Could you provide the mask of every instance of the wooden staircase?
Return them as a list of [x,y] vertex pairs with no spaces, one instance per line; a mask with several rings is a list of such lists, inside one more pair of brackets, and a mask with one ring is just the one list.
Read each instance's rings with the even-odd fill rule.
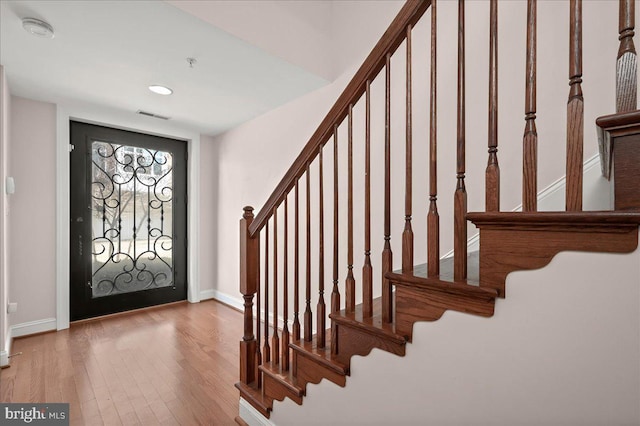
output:
[[[248,206],[240,223],[241,249],[240,288],[245,300],[245,330],[240,346],[240,380],[236,385],[242,397],[267,418],[275,402],[288,398],[302,405],[308,383],[319,383],[323,378],[345,387],[354,355],[366,356],[374,347],[403,357],[411,340],[415,321],[437,321],[447,309],[490,318],[494,313],[496,298],[507,296],[506,277],[510,272],[545,267],[559,251],[629,253],[637,249],[640,220],[640,183],[630,183],[627,174],[637,172],[626,164],[640,164],[640,115],[630,91],[637,92],[633,27],[633,1],[620,0],[620,40],[617,114],[601,121],[603,172],[616,163],[616,146],[620,146],[621,167],[616,166],[616,185],[621,181],[625,189],[615,192],[619,200],[614,211],[582,212],[582,150],[581,37],[581,1],[571,1],[571,60],[567,147],[567,212],[538,212],[536,204],[537,136],[535,130],[535,0],[528,0],[527,82],[523,160],[523,212],[501,212],[499,206],[500,178],[497,151],[497,95],[490,89],[486,212],[466,212],[464,112],[464,0],[459,0],[458,153],[454,218],[454,257],[440,259],[435,156],[436,1],[408,1],[256,217]],[[402,236],[402,267],[394,272],[390,239],[391,204],[390,191],[389,77],[391,56],[404,41],[409,65],[411,61],[411,29],[431,7],[431,118],[429,208],[427,220],[427,263],[416,266],[413,252],[411,168],[411,66],[407,66],[407,109],[405,227]],[[370,84],[384,68],[386,85],[384,244],[380,271],[373,271],[371,256],[370,115]],[[355,279],[353,253],[353,107],[364,96],[366,115],[364,210],[364,256],[361,279]],[[348,129],[346,280],[342,294],[339,271],[340,232],[344,233],[340,220],[338,126],[345,122]],[[333,199],[329,201],[333,211],[333,241],[325,245],[325,217],[323,146],[333,139]],[[497,81],[497,1],[491,0],[490,46],[490,88]],[[480,251],[467,253],[467,219],[477,226],[480,234]],[[318,168],[317,210],[312,221],[311,164]],[[325,250],[333,248],[332,280],[325,279]],[[373,298],[375,277],[379,277],[381,297]],[[332,285],[328,310],[325,303],[325,285]],[[361,287],[362,303],[356,305],[356,280]],[[312,243],[311,224],[317,227],[315,247]],[[303,198],[307,220],[299,219]],[[318,286],[312,293],[312,281]]]
[[[495,235],[481,236],[480,271],[491,271],[488,280],[456,282],[451,279],[453,263],[446,259],[441,262],[441,276],[436,278],[424,278],[424,267],[419,267],[408,273],[390,272],[385,275],[395,287],[394,321],[387,323],[382,320],[381,298],[374,299],[372,316],[363,315],[363,304],[356,306],[354,311],[343,310],[330,314],[334,327],[326,330],[328,340],[335,341],[334,354],[330,347],[318,348],[315,337],[311,342],[300,340],[289,344],[292,351],[292,367],[284,372],[281,364],[270,363],[261,365],[262,389],[240,383],[236,385],[241,392],[241,396],[252,403],[263,415],[268,416],[275,400],[282,401],[286,396],[301,406],[308,383],[318,383],[325,378],[340,386],[345,386],[350,367],[350,360],[353,355],[367,356],[374,347],[404,357],[406,344],[411,342],[414,323],[420,321],[437,321],[447,309],[490,318],[494,314],[495,299],[505,294],[505,280],[508,272],[540,268],[549,263],[556,253],[567,250],[618,253],[628,253],[637,249],[640,212],[601,212],[576,214],[550,213],[541,221],[540,216],[519,213],[496,215],[481,213],[469,214],[470,219],[488,233],[493,231]],[[495,243],[505,241],[500,231],[513,233],[508,239],[510,244]],[[478,257],[476,252],[469,257]]]

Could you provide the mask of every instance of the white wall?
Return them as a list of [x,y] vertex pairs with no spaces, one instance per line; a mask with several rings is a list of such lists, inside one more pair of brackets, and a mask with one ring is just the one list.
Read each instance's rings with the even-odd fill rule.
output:
[[56,269],[56,223],[55,218],[56,196],[56,106],[53,104],[30,100],[13,96],[11,102],[11,146],[10,161],[16,184],[16,192],[11,197],[11,212],[9,220],[11,231],[8,254],[11,267],[9,275],[10,301],[18,303],[18,311],[10,316],[11,325],[53,318],[56,316],[56,289],[55,285]]
[[[244,205],[259,206],[266,201],[271,187],[275,188],[287,166],[293,162],[298,151],[315,130],[316,120],[301,118],[317,116],[318,111],[327,111],[336,96],[335,86],[331,85],[268,113],[214,139],[216,147],[215,154],[203,161],[212,161],[218,166],[216,242],[217,246],[217,269],[213,278],[214,285],[218,291],[235,299],[234,306],[241,307],[241,298],[238,291],[239,220],[242,216]],[[209,186],[203,182],[203,187]]]
[[367,55],[378,41],[382,33],[404,4],[404,1],[392,0],[381,0],[364,2],[359,0],[340,0],[331,2],[331,38],[333,55],[332,59],[335,75],[338,76],[355,67],[357,68],[364,60]]
[[368,357],[353,357],[346,387],[341,388],[326,380],[317,385],[308,385],[303,405],[299,406],[289,400],[275,403],[270,420],[278,426],[304,424],[361,425],[610,425],[640,424],[640,255],[640,249],[628,255],[561,253],[546,268],[536,271],[512,273],[507,279],[508,299],[497,301],[494,317],[482,318],[455,312],[447,312],[436,322],[415,324],[413,344],[408,344],[405,358],[375,349]]
[[200,173],[201,186],[200,191],[200,201],[201,215],[199,232],[202,237],[200,243],[200,258],[199,262],[201,283],[200,287],[201,299],[217,298],[224,301],[227,295],[218,293],[216,282],[216,272],[218,268],[218,252],[219,248],[217,220],[218,216],[218,206],[217,202],[218,192],[218,173],[217,146],[211,136],[200,135],[201,142],[200,157],[201,162]]
[[10,347],[9,324],[6,307],[9,299],[8,272],[9,274],[8,251],[9,226],[7,226],[9,210],[9,198],[6,193],[5,183],[6,176],[10,175],[9,166],[10,114],[10,94],[3,65],[0,65],[0,177],[1,181],[0,186],[0,366],[8,364],[8,358]]
[[224,30],[229,33],[287,61],[308,70],[331,82],[337,75],[334,71],[331,38],[331,2],[321,1],[288,2],[268,0],[252,1],[219,1],[211,2],[178,0],[180,1],[167,1],[176,7]]

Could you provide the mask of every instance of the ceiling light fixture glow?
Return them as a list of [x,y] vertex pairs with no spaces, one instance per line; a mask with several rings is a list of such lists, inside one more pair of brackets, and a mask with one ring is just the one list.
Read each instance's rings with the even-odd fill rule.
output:
[[46,22],[35,18],[31,18],[27,17],[22,19],[22,24],[24,29],[31,34],[38,37],[45,38],[54,38],[54,30],[52,26]]
[[149,85],[149,90],[157,94],[164,95],[171,95],[173,92],[173,90],[165,86],[159,85]]

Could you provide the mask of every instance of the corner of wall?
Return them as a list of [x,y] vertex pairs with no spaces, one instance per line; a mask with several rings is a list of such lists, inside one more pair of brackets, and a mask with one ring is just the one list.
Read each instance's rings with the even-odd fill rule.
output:
[[249,403],[244,399],[240,397],[239,406],[239,417],[243,420],[250,426],[274,426],[275,424],[261,414]]
[[5,183],[5,178],[9,174],[8,153],[9,124],[10,104],[10,92],[6,76],[4,67],[0,65],[0,296],[0,366],[8,365],[8,357],[10,350],[10,344],[11,340],[10,331],[8,324],[9,320],[6,309],[6,305],[9,297],[8,284],[8,271],[9,265],[7,261],[7,245],[9,229],[7,225],[8,205],[9,201],[6,194]]
[[13,338],[11,328],[9,328],[6,337],[2,343],[3,348],[0,352],[0,367],[4,367],[9,366],[10,360],[11,347]]

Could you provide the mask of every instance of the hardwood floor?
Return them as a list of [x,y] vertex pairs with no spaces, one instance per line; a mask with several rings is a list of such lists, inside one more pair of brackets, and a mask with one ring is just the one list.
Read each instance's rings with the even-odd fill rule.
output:
[[197,425],[236,425],[234,419],[238,414],[238,393],[233,384],[238,380],[238,340],[242,333],[243,319],[241,313],[215,301],[207,301],[196,304],[179,304],[72,325],[68,330],[14,339],[12,353],[23,352],[11,360],[11,367],[0,371],[0,401],[5,402],[70,402],[71,425]]

